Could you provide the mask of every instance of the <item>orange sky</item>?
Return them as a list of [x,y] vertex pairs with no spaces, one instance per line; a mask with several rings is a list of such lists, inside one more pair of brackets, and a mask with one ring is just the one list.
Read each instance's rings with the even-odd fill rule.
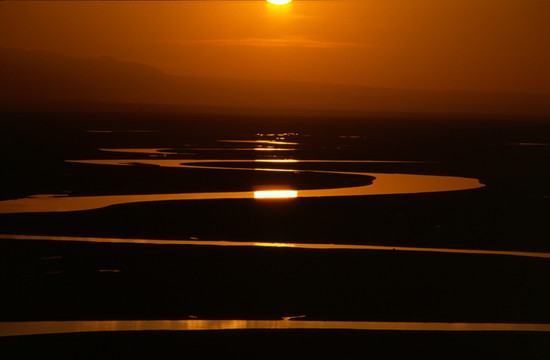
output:
[[171,74],[246,79],[274,79],[353,84],[393,88],[491,90],[505,91],[550,92],[550,0],[341,0],[337,1],[296,1],[288,6],[274,6],[263,1],[95,2],[0,2],[0,46],[13,48],[46,49],[74,56],[110,56],[123,60],[142,62]]

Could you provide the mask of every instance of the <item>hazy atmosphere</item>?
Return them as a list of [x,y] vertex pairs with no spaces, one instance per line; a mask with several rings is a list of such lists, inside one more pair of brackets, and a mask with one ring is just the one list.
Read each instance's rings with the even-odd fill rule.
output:
[[0,5],[0,47],[49,50],[73,57],[109,56],[120,60],[143,63],[173,75],[242,79],[267,79],[362,85],[372,87],[439,90],[472,90],[550,93],[550,2],[543,0],[406,0],[297,1],[281,7],[262,1],[205,1],[135,2],[90,1],[54,2],[3,1]]
[[405,359],[420,355],[422,359],[481,358],[550,359],[550,43],[550,0],[365,0],[129,1],[0,1],[0,154],[0,358],[111,359],[237,358]]

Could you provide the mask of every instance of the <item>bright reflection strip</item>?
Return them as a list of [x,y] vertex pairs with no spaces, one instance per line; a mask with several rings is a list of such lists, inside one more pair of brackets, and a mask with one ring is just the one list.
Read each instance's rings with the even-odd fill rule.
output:
[[110,243],[121,244],[140,244],[163,245],[198,246],[230,246],[241,247],[250,246],[307,249],[338,250],[363,250],[419,252],[451,253],[460,254],[491,255],[534,257],[550,259],[550,253],[540,252],[530,252],[499,250],[467,249],[437,248],[408,247],[348,244],[299,243],[277,243],[230,241],[196,240],[141,239],[121,238],[74,237],[69,236],[0,234],[0,239],[13,240],[65,241],[70,242]]
[[317,329],[332,330],[337,329],[360,330],[426,331],[511,331],[550,332],[550,324],[542,323],[453,323],[431,322],[386,322],[364,321],[313,321],[291,320],[293,317],[284,317],[288,320],[152,320],[64,321],[12,322],[3,322],[0,328],[0,337],[15,336],[92,332],[121,331],[190,331],[213,330],[260,329]]
[[255,191],[254,194],[254,198],[259,199],[264,199],[285,198],[295,198],[298,196],[298,192],[293,190],[271,190],[269,191]]

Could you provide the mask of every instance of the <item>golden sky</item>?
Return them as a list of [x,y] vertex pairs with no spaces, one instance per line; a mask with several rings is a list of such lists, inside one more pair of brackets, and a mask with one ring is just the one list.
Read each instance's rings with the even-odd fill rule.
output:
[[362,85],[391,88],[488,90],[495,91],[550,92],[550,0],[340,0],[336,1],[295,1],[289,5],[277,6],[261,1],[180,1],[162,2],[124,1],[0,2],[0,46],[11,48],[45,49],[76,57],[105,56],[148,64],[171,74],[242,79],[273,79]]

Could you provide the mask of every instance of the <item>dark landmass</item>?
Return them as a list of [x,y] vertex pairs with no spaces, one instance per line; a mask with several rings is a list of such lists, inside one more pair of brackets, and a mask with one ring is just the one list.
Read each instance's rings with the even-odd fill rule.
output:
[[[2,199],[44,193],[91,195],[139,192],[203,191],[220,185],[222,189],[244,189],[260,182],[276,181],[312,187],[365,182],[364,178],[310,174],[280,174],[276,180],[249,173],[220,170],[165,169],[149,166],[126,168],[65,163],[66,159],[144,158],[143,154],[108,153],[97,148],[155,148],[224,147],[219,139],[252,139],[258,133],[298,132],[296,150],[280,153],[281,158],[322,159],[416,160],[430,162],[417,164],[295,165],[297,170],[308,168],[478,177],[487,187],[459,192],[321,199],[299,199],[264,202],[239,200],[179,201],[117,205],[102,209],[68,213],[0,214],[1,233],[138,238],[371,244],[375,245],[549,251],[550,125],[547,118],[443,117],[413,117],[372,115],[366,118],[293,116],[289,117],[181,112],[120,108],[116,111],[2,111],[0,150],[5,155],[0,173]],[[550,323],[550,266],[548,259],[506,256],[376,251],[321,250],[72,243],[41,241],[1,240],[0,245],[0,278],[3,294],[0,300],[0,321],[123,319],[185,319],[192,315],[204,319],[279,319],[284,316],[305,315],[308,320],[507,322]],[[230,354],[235,357],[282,356],[290,353],[323,357],[351,357],[357,353],[393,357],[420,354],[435,358],[503,354],[524,355],[531,359],[548,357],[546,333],[459,333],[360,331],[267,331],[239,331],[108,333],[31,336],[0,339],[1,353],[46,354],[56,351],[59,358],[123,357],[122,352],[144,358],[150,356]],[[190,151],[187,156],[195,158],[273,158],[274,154],[221,151]]]
[[5,338],[0,340],[3,349],[0,353],[6,354],[13,358],[25,358],[35,356],[54,357],[58,359],[118,359],[122,358],[143,359],[170,359],[176,357],[191,357],[195,359],[208,359],[215,357],[246,359],[279,359],[285,357],[329,359],[348,359],[360,357],[375,357],[387,359],[401,359],[409,357],[420,357],[424,359],[462,359],[473,356],[489,358],[498,357],[507,358],[511,357],[535,359],[545,359],[549,356],[547,346],[549,335],[541,333],[477,333],[471,332],[459,333],[372,331],[333,331],[265,330],[259,331],[240,330],[236,331],[97,333]]
[[[308,117],[272,118],[268,117],[146,112],[138,113],[82,112],[36,113],[26,112],[4,112],[1,148],[4,158],[0,196],[4,199],[40,194],[94,195],[229,190],[249,190],[255,185],[294,185],[312,188],[337,185],[348,186],[365,184],[369,178],[309,173],[263,173],[223,170],[173,169],[150,166],[122,167],[66,163],[65,159],[106,159],[110,158],[139,159],[145,155],[105,152],[97,148],[126,148],[137,147],[171,149],[231,147],[236,144],[216,142],[221,139],[254,139],[257,133],[298,132],[296,150],[278,153],[246,151],[187,151],[187,158],[250,158],[352,159],[429,161],[425,163],[399,164],[290,164],[268,166],[307,169],[425,174],[475,177],[488,186],[479,190],[445,193],[351,198],[299,199],[269,204],[239,200],[148,203],[120,205],[104,209],[70,213],[32,214],[7,214],[0,216],[0,223],[5,233],[162,238],[178,239],[193,236],[205,239],[289,242],[338,242],[421,246],[545,251],[549,249],[548,198],[550,187],[548,163],[550,159],[550,122],[534,119],[497,120],[493,118],[467,119],[461,121],[443,118],[437,119],[366,118],[362,120],[342,118],[314,120]],[[90,133],[89,130],[113,131],[109,133]]]
[[546,115],[550,114],[550,94],[472,92],[466,91],[438,91],[391,89],[329,84],[319,84],[283,81],[262,81],[183,77],[168,75],[154,68],[142,64],[123,62],[109,57],[89,58],[72,58],[59,54],[46,51],[35,51],[0,48],[0,108],[12,108],[16,107],[45,109],[65,107],[80,103],[107,103],[152,104],[208,107],[255,108],[265,114],[271,113],[272,109],[287,109],[292,112],[308,110],[325,111],[347,111],[353,113],[369,111],[427,113]]
[[550,323],[548,275],[549,259],[488,255],[474,255],[393,251],[317,250],[280,248],[76,243],[41,241],[1,240],[1,250],[3,295],[1,301],[0,320],[5,321],[71,320],[91,320],[190,319],[191,315],[203,319],[280,319],[285,316],[305,315],[305,320],[458,322]]
[[10,188],[4,190],[4,199],[11,198],[20,198],[36,194],[63,194],[75,196],[120,195],[196,192],[251,191],[259,190],[263,188],[282,187],[293,189],[312,189],[348,186],[358,186],[369,185],[374,177],[330,174],[282,172],[243,172],[237,175],[234,170],[167,168],[151,165],[139,165],[128,167],[71,163],[59,163],[58,172],[50,172],[49,176],[43,173],[39,175],[42,181],[38,182],[28,173],[9,174]]

